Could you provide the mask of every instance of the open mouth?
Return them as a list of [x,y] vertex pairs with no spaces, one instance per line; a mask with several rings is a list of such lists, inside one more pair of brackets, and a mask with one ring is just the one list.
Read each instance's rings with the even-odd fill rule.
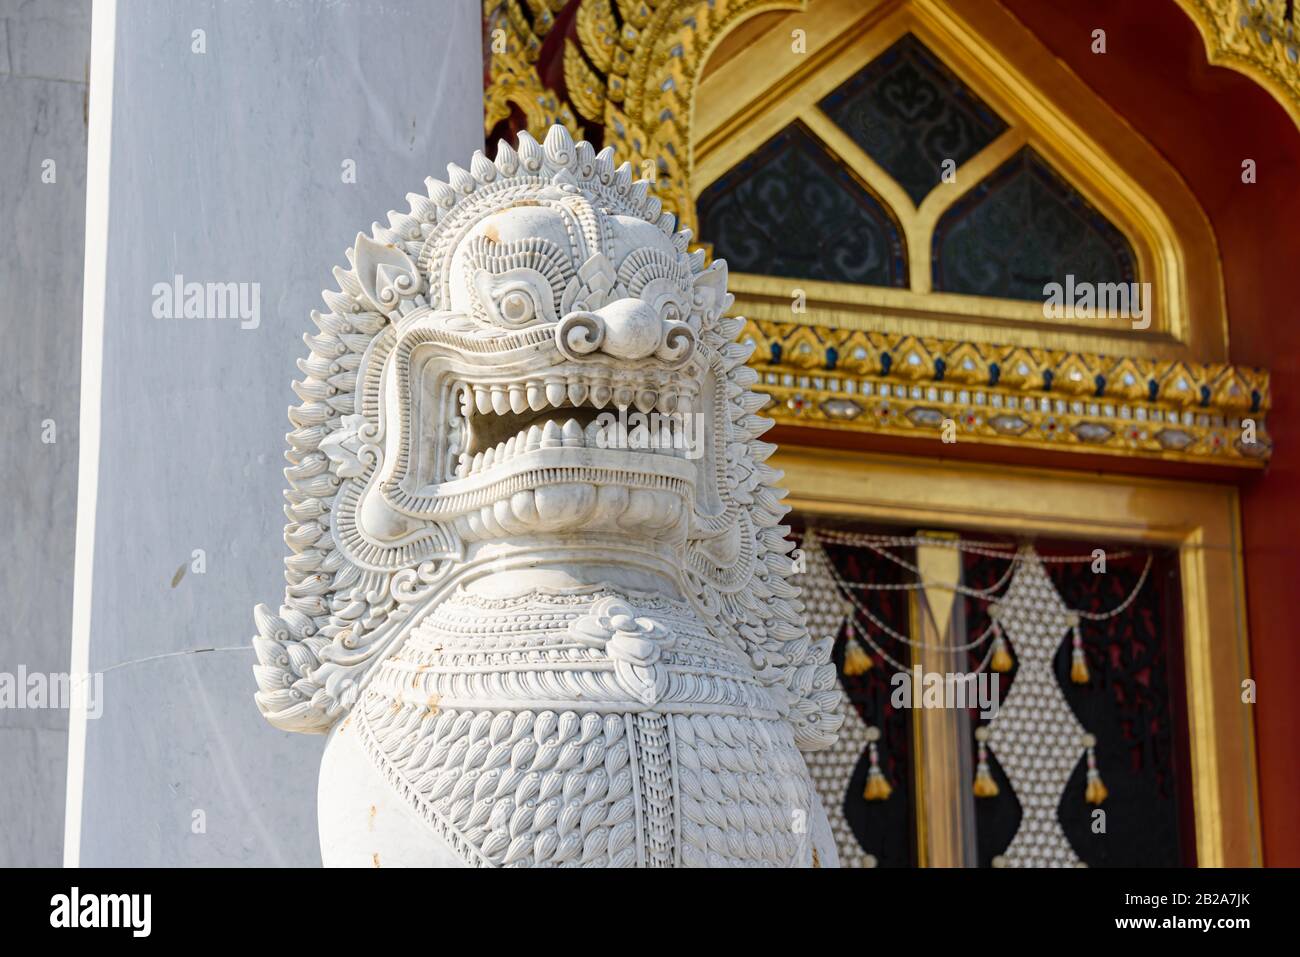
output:
[[688,449],[687,420],[698,396],[692,382],[648,372],[634,377],[625,372],[595,369],[581,371],[548,372],[545,376],[507,383],[477,384],[465,383],[460,386],[461,412],[466,425],[463,444],[454,468],[454,478],[462,478],[489,469],[526,452],[547,448],[603,449],[618,448],[626,444],[622,434],[610,426],[622,410],[646,414],[642,440],[630,446],[633,450],[685,457]]

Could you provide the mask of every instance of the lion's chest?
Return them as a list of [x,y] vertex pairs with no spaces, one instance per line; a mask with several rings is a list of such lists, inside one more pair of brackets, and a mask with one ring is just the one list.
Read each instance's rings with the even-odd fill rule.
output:
[[586,595],[572,602],[550,597],[509,608],[455,600],[433,614],[385,664],[356,710],[368,753],[416,810],[467,862],[488,865],[612,866],[673,866],[798,865],[810,858],[806,827],[814,797],[788,724],[776,715],[766,689],[755,681],[744,660],[725,651],[672,602],[637,604],[631,617]]

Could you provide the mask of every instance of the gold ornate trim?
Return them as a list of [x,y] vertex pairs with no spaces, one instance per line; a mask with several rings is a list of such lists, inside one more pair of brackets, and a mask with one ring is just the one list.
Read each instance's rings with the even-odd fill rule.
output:
[[1250,676],[1237,490],[1230,486],[1093,475],[782,446],[769,463],[783,470],[793,511],[809,517],[835,517],[924,528],[939,527],[971,532],[1135,542],[1179,549],[1184,623],[1184,650],[1197,858],[1200,867],[1261,865],[1256,763],[1251,706],[1240,701],[1241,680]]
[[1265,421],[1270,399],[1268,372],[1223,364],[1147,359],[972,343],[907,335],[748,320],[742,339],[756,348],[749,364],[760,374],[757,388],[773,397],[764,413],[782,424],[916,437],[1233,466],[1263,467],[1272,452]]
[[512,106],[521,109],[528,130],[541,140],[552,125],[560,124],[580,138],[578,123],[572,111],[555,92],[543,84],[536,70],[536,63],[541,52],[543,39],[554,25],[554,14],[562,8],[566,0],[528,0],[529,15],[525,16],[523,0],[485,0],[484,15],[491,56],[489,80],[485,85],[485,129],[489,131],[511,115]]
[[[691,127],[695,88],[709,54],[730,29],[753,15],[769,11],[801,9],[807,0],[581,0],[575,14],[575,35],[563,38],[563,73],[569,100],[584,120],[604,127],[604,146],[613,146],[620,160],[630,161],[641,177],[653,180],[664,209],[677,215],[682,226],[695,230]],[[524,110],[529,131],[541,140],[549,126],[558,122],[576,130],[577,121],[554,93],[544,88],[534,67],[542,46],[566,0],[485,0],[484,10],[490,26],[504,30],[504,42],[492,47],[487,90],[486,130],[490,130],[510,113],[510,102]],[[614,9],[623,25],[618,31]]]
[[1208,62],[1236,70],[1263,87],[1281,104],[1295,123],[1300,127],[1300,23],[1293,8],[1288,20],[1286,0],[1176,0],[1179,5],[1195,24],[1204,39]]

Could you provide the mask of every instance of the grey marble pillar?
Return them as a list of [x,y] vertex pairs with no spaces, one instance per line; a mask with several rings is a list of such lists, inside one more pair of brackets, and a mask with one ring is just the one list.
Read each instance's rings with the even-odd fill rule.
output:
[[[86,170],[86,73],[90,43],[90,0],[0,0],[0,219],[4,233],[0,263],[0,348],[6,380],[5,401],[0,406],[0,538],[7,554],[0,576],[0,608],[5,609],[0,639],[0,681],[17,682],[20,676],[60,674],[68,671],[76,512],[82,265]],[[0,692],[0,867],[57,865],[62,858],[68,710]]]
[[[110,164],[105,175],[92,133],[89,180],[93,209],[98,175],[107,187],[107,215],[99,389],[93,525],[76,586],[85,626],[73,629],[74,653],[103,675],[103,716],[84,722],[84,751],[73,728],[69,767],[67,860],[85,865],[317,865],[315,786],[322,739],[276,732],[262,721],[252,702],[251,608],[258,600],[279,606],[282,556],[280,498],[289,386],[319,294],[354,236],[455,159],[462,162],[483,142],[480,4],[474,0],[152,2],[117,0],[111,38],[96,34],[93,49],[113,43]],[[235,284],[235,317],[187,318],[164,290],[178,283]],[[108,104],[92,67],[92,111]]]

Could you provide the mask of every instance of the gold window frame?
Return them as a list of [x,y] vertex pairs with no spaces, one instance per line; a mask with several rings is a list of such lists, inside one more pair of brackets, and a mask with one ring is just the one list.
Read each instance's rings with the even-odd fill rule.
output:
[[[897,220],[908,252],[909,288],[903,289],[733,273],[730,285],[739,311],[752,319],[929,336],[975,342],[1013,341],[1019,346],[1220,362],[1227,359],[1227,325],[1218,249],[1203,210],[1172,167],[999,4],[958,0],[810,0],[805,11],[789,13],[733,52],[722,38],[713,50],[723,60],[706,72],[697,85],[689,140],[692,145],[692,200],[788,125],[801,122],[866,189],[882,200]],[[1150,329],[1135,330],[1127,318],[1044,319],[1042,303],[932,291],[931,237],[942,215],[1023,147],[1030,146],[1128,239],[1137,261],[1138,281],[1152,282],[1153,314]],[[816,105],[907,33],[913,34],[1008,125],[993,142],[956,168],[956,183],[937,185],[916,207],[901,187]],[[795,56],[790,49],[792,31],[803,30],[808,52]],[[792,290],[804,292],[806,312],[791,313]]]
[[[1243,680],[1251,678],[1237,490],[1229,486],[856,453],[783,444],[770,463],[785,472],[791,508],[802,515],[974,532],[1122,541],[1177,549],[1180,565],[1187,714],[1197,863],[1204,867],[1261,865],[1261,851],[1252,706],[1241,702]],[[921,771],[928,776],[956,774],[949,761],[931,760]]]

